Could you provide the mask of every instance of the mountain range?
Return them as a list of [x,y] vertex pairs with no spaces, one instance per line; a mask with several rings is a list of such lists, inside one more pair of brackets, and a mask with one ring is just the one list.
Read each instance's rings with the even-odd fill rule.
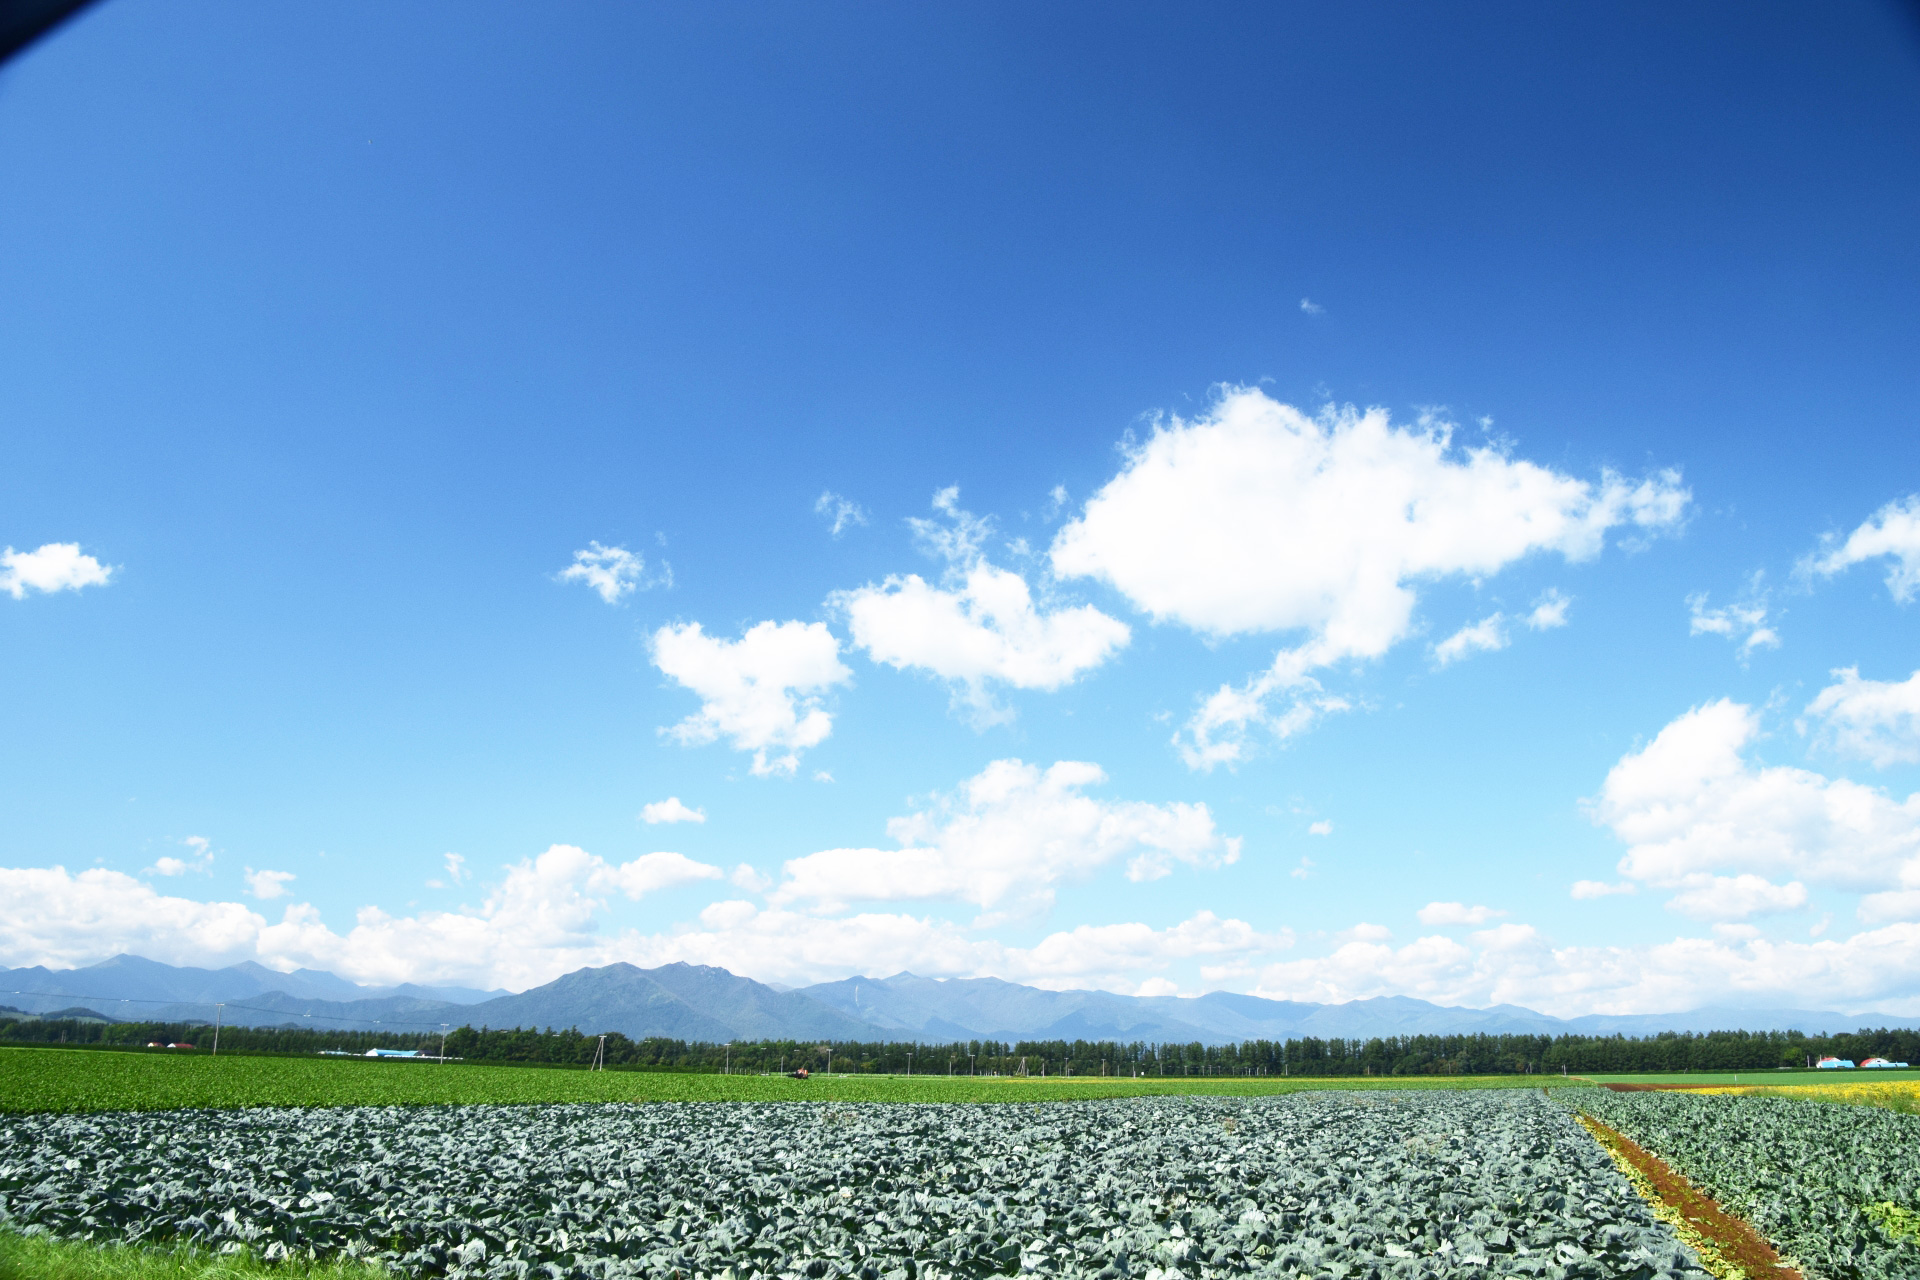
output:
[[1197,997],[1127,996],[1098,991],[1048,991],[991,978],[934,979],[903,973],[882,979],[858,977],[796,989],[777,988],[713,967],[675,963],[648,970],[625,964],[582,969],[521,993],[453,987],[362,987],[330,973],[306,968],[283,974],[249,961],[217,970],[177,967],[127,954],[72,970],[0,969],[0,1003],[36,1015],[82,1008],[116,1020],[212,1021],[216,1002],[227,1024],[347,1030],[438,1030],[442,1025],[555,1028],[701,1041],[788,1039],[809,1041],[1104,1040],[1222,1044],[1252,1039],[1345,1038],[1443,1033],[1644,1035],[1715,1030],[1838,1032],[1864,1027],[1917,1027],[1920,1022],[1881,1015],[1768,1008],[1706,1008],[1683,1013],[1557,1018],[1511,1004],[1473,1010],[1398,996],[1329,1004],[1274,1000],[1220,991]]

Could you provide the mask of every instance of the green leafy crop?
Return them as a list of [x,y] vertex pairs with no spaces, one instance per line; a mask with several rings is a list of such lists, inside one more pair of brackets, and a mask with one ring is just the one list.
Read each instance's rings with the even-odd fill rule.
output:
[[1813,1280],[1913,1280],[1920,1275],[1920,1246],[1913,1207],[1920,1204],[1920,1117],[1881,1109],[1775,1096],[1701,1096],[1680,1092],[1617,1093],[1590,1089],[1555,1093],[1636,1141],[1762,1232]]
[[1013,1106],[787,1102],[213,1110],[21,1115],[0,1119],[0,1216],[7,1225],[93,1240],[247,1248],[267,1259],[313,1256],[378,1261],[408,1276],[525,1277],[925,1280],[1019,1274],[1150,1280],[1239,1276],[1314,1277],[1706,1280],[1694,1257],[1647,1209],[1571,1114],[1536,1090],[1293,1094],[1267,1098],[1135,1098]]

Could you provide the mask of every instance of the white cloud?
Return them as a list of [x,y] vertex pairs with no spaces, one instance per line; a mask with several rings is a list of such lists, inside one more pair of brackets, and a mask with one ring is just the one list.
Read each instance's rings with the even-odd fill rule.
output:
[[1632,895],[1637,892],[1637,886],[1631,882],[1608,883],[1589,879],[1575,881],[1571,887],[1571,897],[1577,900],[1589,900],[1611,896]]
[[[1352,703],[1345,697],[1326,693],[1319,682],[1302,674],[1275,669],[1264,672],[1239,686],[1225,685],[1206,698],[1181,732],[1171,741],[1190,768],[1208,770],[1220,764],[1232,765],[1246,758],[1250,750],[1245,734],[1252,727],[1263,727],[1282,743],[1307,731],[1327,715],[1352,709]],[[1279,693],[1291,699],[1278,711],[1269,703]]]
[[1767,593],[1761,584],[1761,575],[1755,574],[1745,595],[1735,603],[1716,609],[1707,608],[1708,595],[1702,592],[1689,595],[1686,600],[1690,614],[1689,627],[1690,635],[1717,635],[1738,641],[1737,654],[1743,663],[1758,648],[1777,648],[1782,644],[1777,631],[1769,622],[1769,609]]
[[775,882],[771,877],[765,875],[749,864],[738,864],[728,879],[737,887],[753,893],[763,893],[772,887]]
[[1325,955],[1276,962],[1260,969],[1254,991],[1270,998],[1335,1002],[1404,993],[1445,1005],[1485,1006],[1510,1002],[1557,1015],[1648,1013],[1730,1005],[1847,1009],[1920,1007],[1920,924],[1898,923],[1843,939],[1805,943],[1770,940],[1756,930],[1715,928],[1718,938],[1683,937],[1651,946],[1576,947],[1556,945],[1529,926],[1510,923],[1474,934],[1467,942],[1431,935],[1396,948],[1384,940],[1352,938]]
[[225,964],[252,958],[280,970],[311,965],[365,983],[421,982],[525,989],[579,968],[626,961],[646,968],[676,961],[715,965],[765,981],[804,983],[907,969],[929,976],[992,976],[1054,988],[1093,987],[1126,992],[1175,963],[1207,958],[1233,967],[1292,945],[1292,937],[1203,911],[1166,929],[1133,922],[1080,928],[1047,935],[1031,948],[1015,948],[938,919],[870,912],[832,919],[738,900],[711,903],[693,920],[665,933],[609,932],[600,927],[610,895],[636,896],[690,880],[714,880],[721,872],[672,854],[654,854],[617,867],[574,847],[559,845],[510,867],[479,908],[396,917],[367,906],[344,934],[329,928],[313,906],[296,902],[273,925],[244,905],[163,897],[143,882],[116,872],[0,868],[0,892],[9,904],[9,928],[0,934],[0,964],[70,967],[94,962],[123,950],[178,964]]
[[1525,620],[1525,624],[1532,630],[1540,631],[1557,628],[1567,625],[1567,612],[1572,600],[1555,590],[1549,590],[1536,603]]
[[219,965],[257,957],[256,941],[266,921],[247,906],[237,903],[203,903],[164,894],[129,875],[96,867],[71,875],[60,865],[49,868],[0,868],[0,899],[7,903],[7,927],[0,930],[0,964],[12,967],[40,964],[61,969],[95,963],[121,951],[172,964]]
[[865,510],[856,503],[831,491],[823,491],[815,503],[814,511],[829,520],[829,535],[837,539],[847,528],[855,525],[864,526],[868,524],[868,516]]
[[362,982],[446,982],[522,989],[587,965],[603,965],[637,952],[634,933],[609,937],[600,933],[599,920],[608,898],[616,894],[632,899],[692,883],[725,878],[722,870],[670,852],[650,853],[617,866],[574,846],[554,845],[538,856],[510,865],[479,908],[395,917],[373,906],[360,909],[354,927],[343,935],[332,932],[310,904],[289,905],[281,922],[260,928],[255,946],[260,959],[270,964],[311,966],[330,970]]
[[853,642],[877,662],[927,670],[955,685],[955,702],[965,705],[977,726],[1011,718],[994,700],[991,685],[996,682],[1023,689],[1056,690],[1104,662],[1130,641],[1130,628],[1089,605],[1038,608],[1023,576],[987,562],[982,549],[992,524],[958,508],[955,488],[937,493],[933,504],[947,521],[914,520],[917,541],[950,562],[939,586],[912,574],[889,576],[883,583],[834,594],[832,604],[848,618]]
[[1153,977],[1142,982],[1132,994],[1143,997],[1159,997],[1178,996],[1180,992],[1178,983],[1163,977]]
[[1886,682],[1860,679],[1857,666],[1832,671],[1835,683],[1822,690],[1806,709],[1796,726],[1805,734],[1810,723],[1816,727],[1815,740],[1838,754],[1867,761],[1877,767],[1920,762],[1920,670],[1904,681]]
[[1303,880],[1311,877],[1313,868],[1318,864],[1310,857],[1303,854],[1295,867],[1290,870],[1290,877]]
[[1109,990],[1125,989],[1131,976],[1145,969],[1160,968],[1173,961],[1203,957],[1246,957],[1282,950],[1293,945],[1291,931],[1265,935],[1243,921],[1217,918],[1212,912],[1204,911],[1172,928],[1157,931],[1142,923],[1083,926],[1049,935],[1029,951],[1015,954],[1020,969],[1054,987],[1090,985]]
[[1876,924],[1894,921],[1920,921],[1920,889],[1903,889],[1865,895],[1857,907],[1857,915],[1865,923]]
[[287,884],[297,878],[294,873],[271,870],[256,871],[250,867],[245,870],[243,877],[248,886],[248,892],[256,899],[265,901],[288,896]]
[[1127,875],[1136,882],[1165,876],[1176,861],[1203,867],[1230,864],[1239,857],[1239,838],[1220,836],[1206,804],[1109,802],[1083,795],[1083,789],[1106,780],[1096,764],[1060,761],[1045,770],[1012,759],[996,761],[963,784],[958,795],[939,799],[926,810],[889,821],[887,830],[899,849],[839,848],[786,861],[784,881],[771,897],[776,904],[805,902],[818,911],[838,911],[851,902],[945,897],[1016,915],[1040,911],[1051,905],[1056,884],[1084,878],[1118,859],[1129,858]]
[[704,744],[725,736],[734,749],[754,752],[752,772],[758,776],[795,772],[800,752],[825,740],[831,732],[831,716],[820,704],[821,695],[853,674],[838,659],[838,642],[822,623],[766,622],[753,626],[737,642],[706,636],[698,623],[662,627],[652,638],[652,656],[656,667],[702,698],[702,708],[665,732],[684,745]]
[[638,899],[646,894],[674,888],[704,880],[716,880],[726,878],[720,868],[692,860],[677,852],[652,852],[628,862],[590,880],[593,886],[617,887],[629,899]]
[[1479,622],[1465,627],[1434,646],[1433,656],[1439,666],[1445,667],[1475,652],[1498,651],[1509,644],[1503,613],[1497,612]]
[[1302,297],[1299,304],[1301,310],[1305,313],[1311,315],[1323,314],[1325,309],[1322,305],[1314,303],[1308,298]]
[[596,541],[590,543],[588,549],[575,551],[573,563],[557,575],[560,581],[584,583],[599,594],[606,603],[613,604],[635,591],[672,585],[671,567],[663,562],[658,573],[650,579],[646,574],[646,562],[641,554],[619,546],[606,547]]
[[1310,824],[1308,829],[1309,835],[1320,836],[1330,836],[1333,831],[1333,823],[1329,820],[1319,820]]
[[1781,885],[1757,875],[1718,876],[1699,874],[1682,878],[1677,884],[1679,891],[1666,904],[1668,909],[1701,920],[1745,920],[1753,916],[1796,910],[1807,904],[1806,886],[1797,881]]
[[[1502,612],[1498,611],[1478,622],[1463,627],[1433,647],[1433,656],[1438,666],[1443,668],[1475,653],[1499,651],[1510,645],[1509,624],[1511,620]],[[1565,626],[1570,600],[1556,591],[1549,590],[1519,622],[1531,630],[1540,631]]]
[[9,546],[0,551],[0,588],[17,600],[23,598],[29,590],[49,593],[107,584],[114,570],[81,551],[78,543],[47,543],[30,552],[20,552]]
[[446,852],[443,857],[447,880],[430,879],[425,882],[426,887],[438,890],[460,885],[467,877],[464,857],[457,852]]
[[1241,920],[1223,919],[1206,910],[1175,926],[1159,930],[1138,922],[1086,927],[1051,934],[1025,950],[973,935],[946,921],[895,914],[868,913],[828,919],[777,907],[759,909],[748,901],[715,903],[700,914],[700,928],[640,941],[648,964],[677,960],[725,967],[769,981],[803,983],[908,969],[923,976],[990,976],[1052,989],[1093,988],[1131,994],[1172,963],[1200,958],[1242,963],[1293,945],[1289,932],[1262,933]]
[[643,808],[641,817],[644,822],[651,825],[689,822],[700,824],[707,820],[704,810],[689,808],[676,797],[669,796],[666,800],[646,804]]
[[152,866],[145,869],[147,873],[170,877],[183,875],[189,872],[206,873],[210,871],[214,858],[209,839],[199,836],[188,836],[178,842],[192,852],[190,858],[184,859],[172,856],[158,857]]
[[605,898],[690,878],[713,881],[719,871],[663,854],[619,868],[567,845],[512,866],[478,909],[396,918],[369,906],[344,935],[329,929],[311,905],[291,904],[275,925],[240,903],[204,903],[162,895],[140,880],[111,870],[0,869],[0,898],[9,904],[8,930],[0,931],[0,964],[74,968],[125,950],[174,964],[219,965],[253,958],[279,970],[312,965],[367,983],[423,982],[523,989],[587,965],[625,961],[646,967],[677,961],[717,965],[764,980],[797,984],[906,969],[929,976],[992,976],[1045,987],[1139,991],[1176,963],[1206,960],[1201,977],[1276,998],[1336,1001],[1404,993],[1452,1005],[1518,1004],[1561,1015],[1652,1012],[1731,1004],[1920,1011],[1920,900],[1907,903],[1908,917],[1846,938],[1799,943],[1770,940],[1756,928],[1715,925],[1713,939],[1685,937],[1648,947],[1561,947],[1528,925],[1508,921],[1457,940],[1435,935],[1394,947],[1389,929],[1365,923],[1343,932],[1329,954],[1274,962],[1294,937],[1203,911],[1170,928],[1123,922],[1058,931],[1029,948],[1016,948],[939,919],[876,912],[831,918],[743,901],[712,902],[695,920],[663,934],[602,930]]
[[1674,909],[1730,918],[1739,911],[1782,910],[1804,901],[1802,882],[1861,892],[1920,887],[1920,794],[1898,802],[1881,790],[1797,768],[1760,765],[1745,756],[1761,732],[1752,709],[1725,699],[1691,710],[1670,723],[1643,749],[1625,756],[1611,771],[1589,811],[1630,847],[1617,868],[1626,878],[1678,891]]
[[1802,567],[1829,577],[1865,560],[1890,557],[1895,561],[1887,571],[1886,585],[1896,601],[1906,604],[1920,589],[1920,493],[1884,505],[1843,541],[1829,536],[1822,552],[1811,557]]
[[1245,758],[1247,729],[1258,724],[1284,736],[1318,716],[1346,705],[1323,694],[1309,673],[1345,659],[1375,659],[1412,632],[1417,583],[1448,577],[1485,578],[1531,554],[1550,551],[1575,562],[1599,554],[1609,529],[1668,530],[1680,525],[1691,497],[1671,470],[1634,483],[1609,470],[1590,482],[1509,457],[1495,447],[1456,449],[1445,424],[1395,427],[1384,410],[1333,410],[1313,419],[1254,388],[1228,389],[1205,417],[1189,422],[1175,418],[1130,452],[1124,467],[1057,536],[1049,553],[1057,575],[1105,580],[1155,620],[1179,622],[1211,637],[1294,632],[1303,637],[1262,674],[1210,697],[1185,732],[1188,762],[1201,768]]
[[1417,916],[1421,923],[1430,926],[1480,926],[1492,919],[1505,916],[1507,912],[1480,905],[1469,907],[1462,903],[1434,901],[1420,909]]

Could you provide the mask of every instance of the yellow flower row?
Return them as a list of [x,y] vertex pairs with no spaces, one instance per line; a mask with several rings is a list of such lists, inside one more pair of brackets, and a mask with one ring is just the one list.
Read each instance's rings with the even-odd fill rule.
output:
[[1722,1086],[1689,1091],[1707,1094],[1740,1095],[1763,1095],[1804,1098],[1860,1105],[1871,1105],[1904,1112],[1920,1112],[1920,1080],[1904,1079],[1892,1081],[1841,1081],[1786,1085],[1748,1086]]

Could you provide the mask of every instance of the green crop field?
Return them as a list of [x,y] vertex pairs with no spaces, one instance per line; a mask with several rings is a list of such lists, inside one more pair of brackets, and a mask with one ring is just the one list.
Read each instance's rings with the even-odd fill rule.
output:
[[[1405,1280],[1708,1279],[1668,1225],[1657,1220],[1569,1110],[1539,1089],[1301,1091],[1286,1097],[1173,1097],[1091,1100],[1059,1094],[1050,1105],[721,1104],[253,1109],[0,1117],[0,1202],[16,1228],[102,1243],[255,1250],[259,1258],[370,1262],[419,1280],[658,1279],[977,1280],[1207,1280],[1348,1277]],[[1610,1098],[1697,1098],[1578,1089]]]
[[9,1047],[0,1049],[0,1113],[81,1112],[270,1106],[345,1106],[684,1101],[1017,1102],[1180,1094],[1243,1096],[1283,1094],[1311,1089],[1538,1087],[1546,1077],[1132,1078],[1101,1077],[1032,1079],[859,1075],[817,1077],[804,1082],[778,1076],[622,1072],[326,1058],[178,1055]]
[[1763,1070],[1746,1071],[1637,1074],[1590,1074],[1574,1078],[1599,1083],[1670,1084],[1702,1086],[1755,1085],[1786,1087],[1819,1084],[1889,1082],[1920,1079],[1920,1069],[1822,1070]]

